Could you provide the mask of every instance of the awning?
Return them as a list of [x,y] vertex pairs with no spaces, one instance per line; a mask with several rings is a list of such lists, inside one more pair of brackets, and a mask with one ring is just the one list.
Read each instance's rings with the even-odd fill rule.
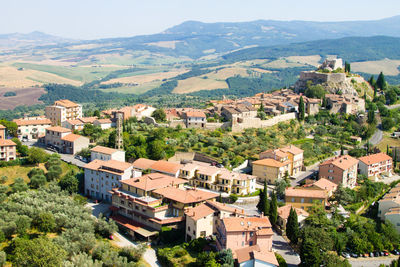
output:
[[137,228],[134,232],[139,234],[144,237],[148,237],[153,236],[159,233],[157,232],[159,231],[155,231],[148,229],[146,229],[142,227],[138,228]]

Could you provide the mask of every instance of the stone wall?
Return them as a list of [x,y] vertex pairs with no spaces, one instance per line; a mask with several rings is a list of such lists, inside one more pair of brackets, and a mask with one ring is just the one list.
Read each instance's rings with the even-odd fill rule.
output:
[[270,119],[266,120],[262,120],[258,118],[248,118],[244,119],[243,123],[236,123],[232,124],[232,132],[240,132],[247,128],[262,128],[274,126],[280,122],[283,122],[288,121],[292,119],[296,119],[296,114],[297,113],[293,112],[292,113],[288,113],[276,116]]
[[206,129],[209,130],[214,130],[222,127],[223,125],[223,123],[212,123],[208,122],[205,126]]

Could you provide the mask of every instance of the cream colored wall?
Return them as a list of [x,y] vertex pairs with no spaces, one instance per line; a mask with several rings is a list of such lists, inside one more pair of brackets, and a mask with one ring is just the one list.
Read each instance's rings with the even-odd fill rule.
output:
[[385,212],[386,214],[389,210],[390,209],[396,207],[400,207],[400,204],[394,201],[390,201],[386,200],[387,201],[379,201],[378,211],[378,215],[383,221],[385,217]]

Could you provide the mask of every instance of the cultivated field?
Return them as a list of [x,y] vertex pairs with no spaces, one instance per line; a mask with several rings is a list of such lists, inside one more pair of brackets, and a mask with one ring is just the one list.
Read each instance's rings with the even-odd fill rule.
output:
[[288,61],[296,63],[305,64],[311,65],[317,67],[320,65],[319,61],[321,60],[321,56],[319,55],[312,55],[310,56],[291,56],[286,58]]
[[126,77],[112,79],[102,83],[104,84],[121,83],[126,84],[130,84],[135,83],[140,85],[143,84],[148,83],[159,80],[168,79],[176,76],[186,72],[189,71],[186,69],[178,69],[166,72],[161,72],[148,74],[138,75]]
[[351,63],[351,67],[352,71],[359,72],[361,72],[373,74],[378,74],[382,72],[386,75],[388,75],[395,76],[400,74],[399,68],[400,64],[400,60],[395,60],[385,59],[383,60],[375,61],[355,62]]
[[194,92],[202,90],[206,90],[223,89],[228,88],[227,82],[223,81],[219,81],[212,79],[206,79],[198,77],[192,77],[187,79],[178,81],[178,85],[173,91],[173,93],[181,94]]
[[77,81],[62,77],[58,75],[46,72],[36,70],[26,69],[20,70],[16,67],[10,66],[0,66],[0,87],[13,87],[17,88],[26,87],[30,87],[40,85],[44,83],[66,83],[76,85],[82,84],[78,81]]
[[301,67],[305,65],[306,64],[302,63],[294,62],[283,58],[281,59],[275,60],[265,64],[263,64],[263,67],[272,68],[286,68]]
[[[38,104],[42,103],[42,102],[38,100],[41,95],[45,93],[45,90],[42,88],[35,87],[32,87],[28,88],[0,88],[0,110],[4,110],[13,109],[17,106],[24,105],[30,106],[31,105]],[[15,92],[17,96],[4,97],[3,94],[10,91]]]

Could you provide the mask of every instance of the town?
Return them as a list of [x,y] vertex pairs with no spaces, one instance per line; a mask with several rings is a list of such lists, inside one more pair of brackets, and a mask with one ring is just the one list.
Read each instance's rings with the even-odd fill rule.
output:
[[[210,100],[205,108],[158,108],[145,104],[98,111],[86,116],[81,104],[65,99],[58,100],[45,108],[45,116],[24,117],[0,124],[0,159],[3,167],[22,165],[26,157],[30,163],[44,163],[43,154],[51,154],[48,163],[59,158],[68,164],[77,166],[82,176],[81,187],[75,191],[86,197],[94,210],[102,209],[101,214],[117,224],[123,239],[150,244],[157,249],[156,260],[163,266],[179,266],[187,264],[188,250],[214,251],[201,262],[206,265],[224,255],[229,266],[282,266],[283,262],[292,265],[314,266],[315,261],[328,267],[333,262],[340,263],[350,259],[399,255],[400,235],[400,190],[397,163],[400,157],[400,147],[386,145],[386,151],[373,146],[369,141],[375,129],[368,136],[368,123],[374,122],[369,96],[364,91],[361,96],[349,86],[357,79],[369,88],[373,86],[361,78],[345,72],[342,59],[327,59],[316,71],[303,71],[294,87],[237,99]],[[325,83],[346,84],[344,88],[319,96],[316,92]],[[380,224],[377,228],[369,229],[368,225]],[[359,215],[369,213],[368,219]],[[322,240],[314,240],[319,233]]]

